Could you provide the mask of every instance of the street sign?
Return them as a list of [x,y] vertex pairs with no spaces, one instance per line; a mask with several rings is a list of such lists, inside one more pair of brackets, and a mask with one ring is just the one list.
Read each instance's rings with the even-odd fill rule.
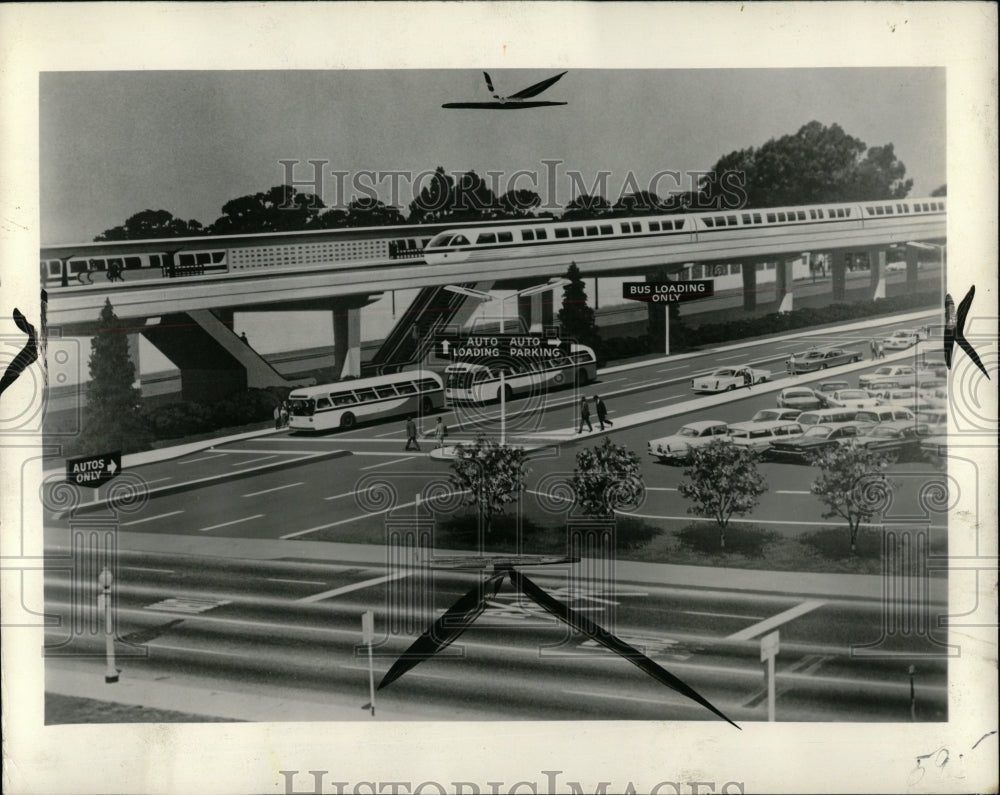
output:
[[622,295],[624,299],[634,300],[650,303],[666,303],[690,301],[714,296],[714,280],[696,280],[694,281],[636,282],[624,282]]
[[761,661],[763,662],[777,655],[779,651],[779,632],[776,631],[762,637],[760,641],[761,647]]
[[121,472],[121,451],[75,458],[66,460],[66,472],[67,482],[85,487],[96,488],[109,481]]
[[436,357],[455,362],[464,361],[479,361],[500,359],[511,360],[534,361],[549,359],[569,352],[571,341],[539,334],[487,334],[483,335],[453,336],[439,336],[435,338],[434,351]]

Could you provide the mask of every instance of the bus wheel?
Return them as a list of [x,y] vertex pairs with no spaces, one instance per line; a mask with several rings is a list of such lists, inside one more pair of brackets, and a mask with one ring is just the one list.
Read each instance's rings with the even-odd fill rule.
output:
[[345,412],[341,418],[340,427],[343,429],[349,429],[353,428],[356,424],[356,417],[350,412]]
[[424,396],[422,400],[422,413],[426,415],[432,413],[434,410],[434,405],[432,399],[428,396]]

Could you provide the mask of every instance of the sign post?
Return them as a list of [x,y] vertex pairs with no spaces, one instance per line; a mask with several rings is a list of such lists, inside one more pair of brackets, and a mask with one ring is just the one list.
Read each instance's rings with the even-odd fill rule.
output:
[[104,625],[106,657],[105,683],[118,683],[118,671],[116,667],[114,644],[114,630],[111,611],[112,603],[111,587],[114,577],[106,565],[98,577],[98,584],[101,589],[98,594],[98,603],[97,607],[99,616],[98,621]]
[[761,661],[767,664],[766,676],[767,680],[768,708],[768,722],[775,722],[775,658],[779,651],[779,632],[775,631],[761,638]]
[[[670,304],[706,298],[714,296],[714,280],[673,281],[669,280],[662,282],[624,282],[622,286],[622,297],[625,299],[657,304]],[[664,351],[665,355],[670,355],[670,311],[669,306],[665,308],[665,340]]]
[[500,447],[506,446],[506,394],[505,371],[501,369],[500,372]]
[[362,630],[363,636],[362,641],[368,646],[368,658],[370,697],[369,707],[371,716],[375,716],[375,696],[373,662],[372,647],[374,639],[374,618],[373,611],[368,610],[362,614]]

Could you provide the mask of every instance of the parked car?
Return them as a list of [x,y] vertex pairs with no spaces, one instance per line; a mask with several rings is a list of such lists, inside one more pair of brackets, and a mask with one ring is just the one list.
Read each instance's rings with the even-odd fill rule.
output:
[[737,423],[729,426],[729,433],[730,441],[734,444],[752,449],[762,454],[769,450],[773,443],[777,441],[786,441],[802,435],[803,429],[798,423],[779,420],[778,421]]
[[914,412],[941,409],[943,405],[942,401],[929,399],[911,390],[891,390],[879,398],[879,406],[897,406],[904,407]]
[[885,267],[887,272],[891,273],[900,272],[905,272],[907,268],[907,263],[904,261],[895,261],[888,263]]
[[856,411],[855,422],[860,426],[867,426],[871,427],[881,423],[899,420],[904,420],[912,424],[915,423],[915,413],[906,407],[895,405],[884,405],[873,408]]
[[808,351],[793,354],[786,362],[786,368],[789,373],[793,374],[817,371],[840,365],[861,361],[863,356],[859,351],[836,348],[815,348]]
[[748,422],[753,423],[758,423],[778,421],[794,421],[800,413],[800,410],[796,408],[777,408],[775,409],[762,409],[756,412]]
[[948,417],[948,411],[944,408],[936,407],[930,409],[918,410],[916,414],[916,422],[921,425],[927,426],[929,434],[935,435],[942,434],[946,432]]
[[941,435],[929,436],[921,440],[920,445],[920,452],[923,458],[932,464],[937,467],[945,467],[947,456],[947,434],[939,434]]
[[779,408],[791,408],[801,410],[817,409],[823,407],[824,403],[819,394],[810,388],[802,387],[793,387],[782,390],[778,395],[777,400],[777,404]]
[[824,399],[826,407],[833,408],[866,408],[878,405],[879,398],[871,396],[866,390],[860,389],[843,389],[825,395]]
[[839,380],[835,381],[831,381],[821,382],[815,390],[822,396],[841,390],[851,388],[849,383],[845,380]]
[[844,444],[856,438],[860,431],[856,424],[848,422],[830,423],[806,427],[802,435],[788,440],[772,442],[768,457],[775,459],[806,461],[813,455],[825,449]]
[[913,422],[896,420],[882,423],[867,430],[864,434],[857,437],[856,444],[885,456],[889,461],[894,463],[899,460],[911,460],[917,457],[920,450],[921,441],[927,436],[927,427],[913,424]]
[[918,364],[918,369],[921,373],[928,372],[933,373],[936,377],[947,378],[948,368],[943,358],[923,356]]
[[908,329],[894,331],[891,335],[878,340],[884,350],[905,350],[917,344],[920,340],[920,335],[916,330]]
[[873,372],[864,374],[859,377],[859,388],[871,390],[871,384],[877,383],[890,385],[895,387],[912,386],[916,379],[914,368],[908,365],[885,365],[878,368]]
[[685,461],[689,459],[691,450],[708,444],[715,439],[728,440],[728,424],[722,421],[709,420],[690,423],[683,426],[674,433],[668,436],[652,440],[647,443],[647,451],[649,455],[658,459],[663,463],[674,461]]
[[[753,384],[767,382],[771,372],[743,366],[736,368],[720,368],[707,375],[697,377],[692,380],[692,389],[697,392],[716,392],[732,390]],[[748,384],[748,373],[750,384]]]

